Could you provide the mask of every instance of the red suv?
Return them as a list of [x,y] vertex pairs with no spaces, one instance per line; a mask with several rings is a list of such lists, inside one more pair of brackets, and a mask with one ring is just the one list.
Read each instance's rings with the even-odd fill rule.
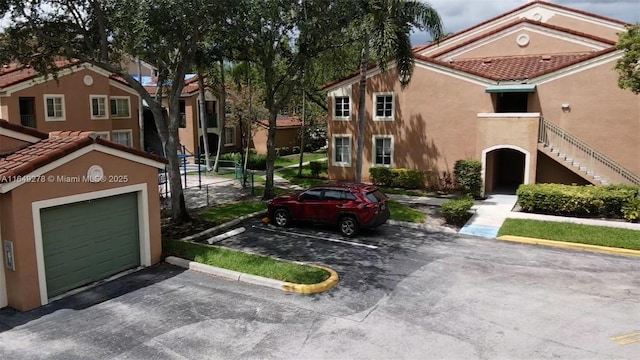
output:
[[350,183],[339,183],[312,187],[300,194],[275,197],[269,204],[268,211],[269,217],[276,225],[281,227],[289,225],[292,220],[337,224],[342,234],[354,237],[360,228],[374,228],[385,223],[389,218],[388,198],[375,186],[371,185]]

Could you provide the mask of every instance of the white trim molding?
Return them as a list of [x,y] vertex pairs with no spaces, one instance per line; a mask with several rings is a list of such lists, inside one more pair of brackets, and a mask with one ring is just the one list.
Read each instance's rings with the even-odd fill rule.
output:
[[[160,169],[165,169],[165,164],[164,163],[130,153],[125,151],[94,143],[83,148],[79,149],[72,153],[39,168],[24,176],[25,177],[38,177],[44,175],[48,172],[84,155],[92,151],[96,151],[111,155],[131,161]],[[8,192],[26,183],[25,181],[15,181],[8,183],[0,184],[0,194]]]
[[[396,96],[394,92],[374,92],[372,98],[373,106],[372,113],[373,121],[394,121],[395,117],[396,107]],[[377,103],[378,97],[386,97],[391,95],[391,116],[377,116]],[[385,110],[387,109],[383,109],[383,114]]]
[[[112,132],[111,141],[115,143],[117,143],[124,146],[131,147],[133,146],[133,134],[132,129],[113,129]],[[129,136],[129,144],[123,144],[122,142],[116,141],[116,134],[128,134]]]
[[[374,134],[376,135],[372,135],[372,147],[371,145],[372,153],[372,157],[371,166],[393,167],[395,163],[394,158],[395,154],[395,150],[394,146],[395,146],[394,136],[392,135]],[[376,164],[376,140],[378,139],[391,139],[390,150],[391,148],[390,157],[390,164],[387,165],[383,164]]]
[[[353,136],[350,134],[333,134],[331,140],[331,166],[338,167],[351,167],[351,162],[353,154],[352,147],[353,149]],[[349,152],[347,159],[349,161],[345,161],[337,162],[335,161],[336,149],[335,145],[336,138],[348,138],[349,142],[348,148]]]
[[566,67],[550,73],[529,80],[529,83],[540,85],[572,75],[604,64],[619,60],[623,55],[624,51],[619,50],[582,62],[578,63],[572,66]]
[[138,184],[128,186],[93,192],[73,195],[32,202],[32,213],[34,233],[35,239],[37,271],[41,305],[46,305],[49,301],[47,294],[47,288],[44,255],[42,230],[40,213],[41,209],[80,202],[90,200],[94,200],[119,195],[131,193],[137,193],[138,211],[139,244],[140,248],[140,266],[151,266],[151,252],[147,184]]
[[[49,122],[64,121],[66,120],[66,116],[65,95],[63,94],[43,94],[44,113],[45,117],[45,121]],[[61,116],[55,116],[55,105],[56,107],[55,100],[59,99],[61,103]],[[54,112],[54,116],[49,116],[48,107],[47,103],[49,99],[53,100]]]
[[[131,98],[128,96],[110,96],[109,101],[110,110],[111,118],[114,119],[129,119],[132,117],[131,110]],[[116,101],[116,108],[118,108],[118,100],[126,100],[127,102],[127,112],[128,112],[127,116],[118,116],[117,112],[117,110],[115,114],[111,109],[111,103],[112,101]]]
[[[108,96],[106,95],[89,95],[89,99],[90,109],[91,113],[90,116],[92,120],[105,120],[109,118],[109,104]],[[93,101],[94,99],[100,101],[98,100],[103,100],[104,104],[104,115],[96,115],[94,114]],[[98,110],[100,109],[100,105],[98,103]]]
[[[332,98],[333,99],[332,103],[331,116],[333,121],[350,121],[353,113],[353,111],[354,105],[351,96],[347,94],[343,95],[333,95]],[[336,99],[338,98],[345,98],[347,99],[348,109],[348,115],[346,116],[336,116]],[[344,112],[344,107],[343,110]]]
[[531,168],[531,155],[529,151],[516,145],[502,144],[500,145],[495,145],[485,149],[482,152],[482,194],[485,195],[486,183],[486,176],[487,154],[495,150],[506,149],[510,149],[518,151],[525,155],[525,163],[523,184],[529,184],[529,179]]
[[42,140],[41,138],[26,134],[16,131],[0,127],[0,136],[4,136],[12,138],[18,140],[28,142],[33,144],[38,142]]
[[135,90],[127,85],[125,85],[118,81],[111,79],[109,81],[109,85],[126,92],[131,94],[139,98],[140,94]]

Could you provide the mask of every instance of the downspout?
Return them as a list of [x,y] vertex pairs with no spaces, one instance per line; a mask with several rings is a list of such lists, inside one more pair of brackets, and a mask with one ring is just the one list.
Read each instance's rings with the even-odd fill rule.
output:
[[[0,243],[2,245],[3,253],[0,260],[0,308],[8,306],[8,299],[6,286],[7,286],[5,274],[5,270],[4,259],[5,256],[4,251],[4,242],[2,238],[2,228],[1,230],[2,219],[1,206],[2,202],[0,201]],[[0,192],[0,200],[3,198]]]

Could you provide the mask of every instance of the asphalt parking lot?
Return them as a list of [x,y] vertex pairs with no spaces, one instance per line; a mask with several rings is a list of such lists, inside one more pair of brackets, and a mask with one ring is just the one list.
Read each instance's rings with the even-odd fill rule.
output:
[[525,359],[558,358],[637,359],[640,347],[640,259],[546,248],[438,233],[431,233],[387,225],[353,239],[345,239],[331,229],[272,228],[252,219],[242,225],[247,229],[243,234],[221,241],[219,245],[295,260],[326,264],[339,272],[341,280],[337,287],[325,293],[308,296],[227,281],[165,265],[145,269],[104,285],[61,300],[35,311],[21,314],[7,309],[0,312],[0,358],[17,359],[57,358],[61,359],[258,358],[379,358],[511,358]]

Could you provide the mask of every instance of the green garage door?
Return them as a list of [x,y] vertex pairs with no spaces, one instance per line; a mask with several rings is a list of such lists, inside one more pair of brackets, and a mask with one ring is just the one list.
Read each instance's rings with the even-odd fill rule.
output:
[[81,286],[140,265],[137,197],[135,193],[126,194],[54,207],[41,210],[41,221],[44,257],[48,297],[52,297]]

